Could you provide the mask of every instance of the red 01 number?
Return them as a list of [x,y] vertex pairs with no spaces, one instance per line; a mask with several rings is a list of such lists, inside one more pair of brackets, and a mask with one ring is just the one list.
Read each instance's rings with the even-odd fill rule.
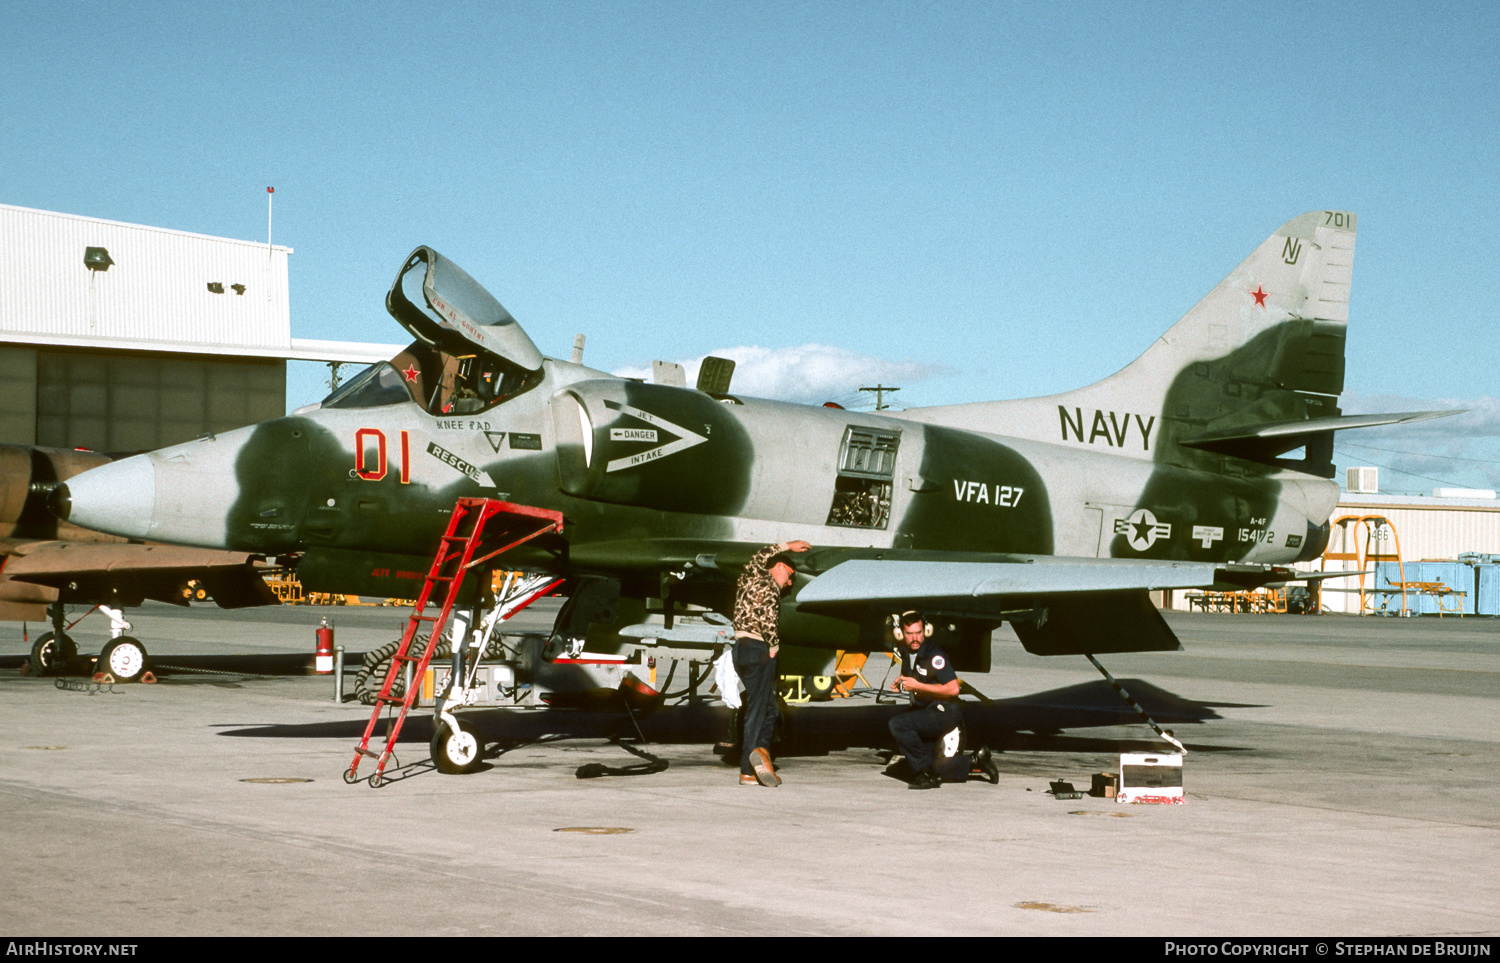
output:
[[[382,430],[374,428],[359,428],[355,434],[355,474],[363,480],[378,481],[384,478],[387,472],[387,438]],[[407,484],[410,480],[409,433],[402,429],[399,433],[399,443],[400,483]]]

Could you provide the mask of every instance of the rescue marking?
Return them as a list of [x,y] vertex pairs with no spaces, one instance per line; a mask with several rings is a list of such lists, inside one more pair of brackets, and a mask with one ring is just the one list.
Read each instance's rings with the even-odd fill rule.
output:
[[1085,440],[1083,408],[1075,407],[1071,418],[1067,406],[1058,405],[1062,441],[1067,441],[1071,430],[1077,441],[1094,445],[1101,436],[1108,446],[1124,448],[1131,434],[1132,418],[1140,438],[1141,450],[1149,452],[1150,436],[1156,419],[1155,415],[1145,418],[1138,414],[1094,409],[1087,438]]
[[1211,547],[1213,542],[1222,540],[1224,536],[1224,531],[1223,527],[1194,526],[1192,530],[1192,538],[1201,542],[1201,546],[1206,549]]
[[1117,518],[1114,523],[1114,533],[1118,535],[1126,535],[1131,548],[1141,552],[1150,548],[1158,538],[1170,538],[1172,527],[1170,523],[1159,523],[1153,513],[1146,509],[1138,509],[1126,518]]
[[493,451],[497,454],[502,446],[507,433],[505,432],[494,432],[486,430],[483,434]]
[[435,443],[429,442],[427,452],[442,462],[457,470],[487,488],[495,488],[494,483],[490,476],[483,470],[469,463],[457,455],[439,446]]
[[[606,401],[606,407],[616,410],[623,414],[655,426],[663,431],[677,436],[677,440],[621,458],[612,459],[607,463],[606,472],[612,472],[632,467],[663,458],[706,442],[708,438],[643,410],[621,403]],[[610,438],[614,439],[614,431],[624,429],[612,429]]]

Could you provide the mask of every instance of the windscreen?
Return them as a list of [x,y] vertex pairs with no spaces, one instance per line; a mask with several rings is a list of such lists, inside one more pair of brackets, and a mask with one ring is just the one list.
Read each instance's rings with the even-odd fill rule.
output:
[[321,407],[350,409],[383,407],[415,400],[408,386],[410,380],[388,362],[381,362],[363,370],[333,392],[323,401]]

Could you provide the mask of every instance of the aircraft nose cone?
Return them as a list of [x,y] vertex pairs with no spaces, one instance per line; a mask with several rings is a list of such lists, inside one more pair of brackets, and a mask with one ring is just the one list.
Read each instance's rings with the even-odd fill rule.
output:
[[155,467],[147,456],[139,455],[98,467],[72,477],[49,496],[48,506],[58,517],[85,528],[130,538],[146,538],[155,505],[156,489]]

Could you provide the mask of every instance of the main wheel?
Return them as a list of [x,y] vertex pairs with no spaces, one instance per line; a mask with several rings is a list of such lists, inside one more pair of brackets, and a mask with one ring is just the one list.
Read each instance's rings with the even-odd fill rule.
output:
[[477,771],[484,758],[484,741],[475,728],[460,721],[458,731],[454,732],[446,723],[440,723],[431,743],[431,756],[439,771],[448,774],[467,774]]
[[122,636],[107,643],[101,651],[95,668],[95,672],[109,672],[117,682],[136,682],[145,670],[147,654],[143,645],[137,640],[128,636]]
[[77,657],[77,647],[71,638],[64,633],[55,633],[49,632],[40,636],[33,645],[30,655],[30,668],[32,672],[42,675],[51,675],[63,673]]

